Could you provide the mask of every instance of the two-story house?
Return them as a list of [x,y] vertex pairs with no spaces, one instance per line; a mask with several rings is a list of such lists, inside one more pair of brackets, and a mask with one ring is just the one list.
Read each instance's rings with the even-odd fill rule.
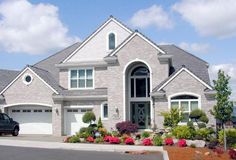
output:
[[2,110],[19,122],[21,128],[20,133],[27,134],[40,134],[69,135],[74,134],[82,127],[87,126],[82,121],[82,117],[86,111],[92,111],[96,114],[97,120],[100,116],[103,123],[107,129],[114,128],[117,122],[126,121],[131,121],[139,126],[139,129],[148,129],[163,128],[163,118],[159,113],[170,110],[172,107],[179,108],[183,111],[185,118],[181,123],[186,123],[190,112],[198,108],[204,110],[210,118],[210,124],[215,124],[214,120],[208,111],[212,108],[215,103],[213,96],[214,92],[210,82],[208,71],[208,63],[201,59],[174,45],[158,45],[138,31],[134,31],[129,28],[113,17],[112,16],[81,43],[76,43],[61,51],[33,65],[28,65],[20,72],[0,70],[0,105]]

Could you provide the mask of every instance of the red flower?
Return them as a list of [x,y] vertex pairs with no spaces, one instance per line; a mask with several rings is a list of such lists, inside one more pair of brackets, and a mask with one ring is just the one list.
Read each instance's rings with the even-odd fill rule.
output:
[[185,139],[180,139],[178,142],[178,146],[181,147],[186,147],[187,146],[186,141]]
[[151,139],[150,138],[147,138],[143,139],[143,145],[148,146],[149,146],[153,145]]
[[94,142],[94,138],[90,136],[86,139],[87,141],[88,142],[93,143]]
[[113,137],[109,136],[105,136],[103,140],[105,141],[103,142],[110,142],[110,139]]
[[117,137],[111,137],[109,141],[111,144],[119,144],[120,143],[120,139]]
[[128,137],[127,139],[126,137],[125,144],[130,145],[134,145],[134,139],[130,137]]
[[173,145],[174,143],[172,138],[166,138],[165,140],[165,144],[168,145]]
[[236,158],[236,151],[234,149],[230,149],[228,153],[230,157],[230,158],[235,160]]

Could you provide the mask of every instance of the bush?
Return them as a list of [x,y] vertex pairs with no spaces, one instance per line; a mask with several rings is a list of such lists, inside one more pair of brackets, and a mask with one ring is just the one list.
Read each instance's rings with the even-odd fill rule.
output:
[[102,137],[104,137],[107,133],[107,132],[106,128],[99,128],[98,130]]
[[119,136],[119,132],[117,131],[112,131],[111,134],[113,137],[118,137]]
[[119,144],[120,143],[120,139],[117,137],[111,137],[109,140],[110,144]]
[[116,124],[116,127],[120,134],[128,134],[137,132],[138,128],[138,127],[137,125],[132,123],[133,122],[127,121],[122,121],[124,122],[120,122]]
[[178,124],[183,118],[182,112],[179,111],[179,109],[172,108],[170,111],[171,112],[163,112],[160,114],[164,117],[164,121],[163,125],[166,127],[169,127],[173,128],[177,126]]
[[[236,129],[226,129],[226,136],[227,144],[230,146],[234,145],[235,143],[236,145]],[[224,133],[223,130],[219,131],[218,137],[219,135],[219,137],[218,141],[219,139],[220,144],[223,144],[224,140],[224,135],[223,137],[224,134],[222,133]]]
[[204,111],[203,111],[199,109],[195,109],[197,110],[193,110],[190,114],[189,116],[191,119],[195,119],[196,121],[200,121],[206,123],[208,123],[209,120],[207,116]]
[[162,146],[163,144],[163,140],[160,136],[156,135],[155,137],[154,135],[153,141],[153,145],[158,146]]
[[79,143],[80,141],[80,137],[75,135],[75,136],[70,137],[68,142],[71,143]]
[[231,159],[236,160],[236,151],[234,149],[230,149],[228,153]]
[[94,138],[90,136],[88,137],[87,137],[86,141],[90,143],[93,143],[94,142]]
[[99,128],[103,128],[103,124],[102,123],[101,118],[100,116],[98,122],[97,127]]
[[201,140],[207,140],[209,135],[211,134],[210,130],[206,128],[203,128],[196,130],[196,137],[195,135],[196,139]]
[[187,146],[186,141],[185,139],[179,139],[178,144],[179,147],[186,147]]
[[135,142],[133,138],[130,137],[125,139],[125,144],[130,145],[134,145]]
[[87,132],[87,127],[84,127],[80,128],[79,134],[80,133],[81,134],[85,132]]
[[81,139],[82,138],[86,138],[90,136],[90,134],[86,132],[84,132],[80,134]]
[[95,143],[102,143],[103,142],[103,138],[101,137],[99,137],[95,139]]
[[166,138],[165,141],[165,145],[173,145],[174,143],[173,139],[171,138]]
[[142,138],[146,138],[150,137],[150,133],[145,131],[144,131],[141,136]]
[[94,120],[95,122],[96,118],[95,114],[91,111],[87,112],[83,115],[82,120],[84,123],[88,123],[91,124]]
[[191,139],[193,137],[193,133],[191,129],[187,126],[177,126],[175,129],[174,127],[173,134],[177,139]]
[[150,138],[147,138],[143,139],[143,145],[148,146],[149,146],[153,145],[151,139]]

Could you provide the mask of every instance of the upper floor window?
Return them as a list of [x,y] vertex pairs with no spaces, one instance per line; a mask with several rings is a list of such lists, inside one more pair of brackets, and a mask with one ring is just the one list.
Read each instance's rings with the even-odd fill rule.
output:
[[70,70],[70,88],[75,89],[86,89],[93,88],[93,81],[94,83],[93,74],[93,69],[72,69],[74,70]]
[[113,50],[115,48],[116,44],[116,37],[114,33],[110,33],[108,36],[108,46],[109,50]]
[[183,114],[184,119],[180,122],[188,122],[189,120],[189,116],[191,112],[192,111],[200,108],[199,105],[199,98],[195,96],[189,95],[181,95],[173,97],[170,100],[170,107],[172,108],[176,108],[180,110]]

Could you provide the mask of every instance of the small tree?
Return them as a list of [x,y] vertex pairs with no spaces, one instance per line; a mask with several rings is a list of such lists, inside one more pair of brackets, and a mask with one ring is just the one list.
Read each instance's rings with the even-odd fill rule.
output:
[[183,115],[182,114],[179,110],[180,109],[173,108],[168,112],[163,112],[160,114],[164,117],[164,121],[163,125],[166,127],[170,127],[173,128],[177,126],[179,122],[183,119]]
[[98,123],[97,127],[100,128],[104,127],[103,126],[101,119],[101,117],[99,117]]
[[218,120],[223,124],[224,136],[224,147],[226,151],[226,140],[225,127],[225,123],[231,120],[232,116],[233,108],[233,103],[231,102],[230,101],[231,90],[229,86],[229,81],[230,77],[227,75],[225,75],[224,71],[220,70],[218,72],[218,79],[213,81],[214,85],[214,89],[216,90],[216,97],[217,103],[211,111],[211,114]]
[[207,116],[204,111],[200,110],[201,109],[198,109],[194,110],[191,112],[189,118],[190,116],[190,119],[194,120],[197,124],[199,129],[200,128],[202,127],[199,127],[204,125],[205,127],[206,125],[207,124],[209,120]]
[[95,114],[91,111],[87,112],[83,115],[82,119],[84,123],[88,123],[91,124],[94,120],[95,122],[96,118]]

